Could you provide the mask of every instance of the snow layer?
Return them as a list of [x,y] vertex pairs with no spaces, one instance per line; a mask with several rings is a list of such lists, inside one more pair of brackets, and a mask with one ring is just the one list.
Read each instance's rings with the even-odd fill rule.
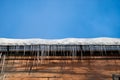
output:
[[118,38],[110,38],[102,37],[100,38],[72,38],[58,39],[41,39],[37,38],[29,39],[12,39],[4,38],[0,38],[0,45],[34,45],[43,44],[54,45],[54,44],[58,45],[62,44],[60,45],[120,45],[120,39]]

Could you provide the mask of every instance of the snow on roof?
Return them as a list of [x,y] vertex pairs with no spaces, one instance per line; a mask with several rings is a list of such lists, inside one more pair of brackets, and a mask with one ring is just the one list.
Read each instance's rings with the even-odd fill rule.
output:
[[53,45],[51,44],[55,45],[54,44],[58,45],[56,44],[61,45],[59,44],[64,45],[120,45],[120,39],[118,38],[110,38],[102,37],[100,38],[72,38],[58,39],[41,39],[37,38],[29,39],[14,39],[4,38],[0,38],[0,45],[31,45],[44,44]]

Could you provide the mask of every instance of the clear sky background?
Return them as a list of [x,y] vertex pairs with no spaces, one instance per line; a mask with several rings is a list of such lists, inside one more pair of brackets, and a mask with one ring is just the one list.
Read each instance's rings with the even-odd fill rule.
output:
[[104,37],[116,37],[120,38],[120,0],[0,0],[0,37],[11,38],[48,38],[52,39],[57,38],[66,38],[70,37],[79,38],[85,38]]

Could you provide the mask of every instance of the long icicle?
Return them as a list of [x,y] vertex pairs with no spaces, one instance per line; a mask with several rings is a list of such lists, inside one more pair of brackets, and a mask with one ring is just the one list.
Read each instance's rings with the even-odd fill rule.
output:
[[4,73],[5,61],[6,56],[4,54],[3,57],[2,66],[1,73]]

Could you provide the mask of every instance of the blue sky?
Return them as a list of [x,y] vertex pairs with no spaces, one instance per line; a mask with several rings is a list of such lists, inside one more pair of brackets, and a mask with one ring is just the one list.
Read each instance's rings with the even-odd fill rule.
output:
[[85,38],[104,37],[115,37],[120,38],[120,0],[0,0],[0,37],[11,38],[48,38],[52,39],[57,38],[66,38],[70,37],[81,38]]

